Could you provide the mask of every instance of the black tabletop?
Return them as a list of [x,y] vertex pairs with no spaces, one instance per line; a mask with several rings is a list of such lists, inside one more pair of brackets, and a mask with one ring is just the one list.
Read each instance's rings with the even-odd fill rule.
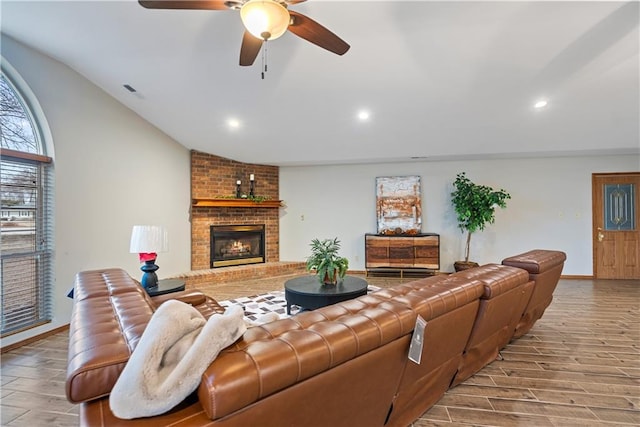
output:
[[307,275],[291,279],[285,282],[285,288],[287,292],[309,295],[347,295],[351,293],[360,293],[369,286],[365,279],[353,276],[346,276],[340,280],[336,285],[325,285],[321,283],[316,275]]
[[181,279],[163,279],[158,281],[158,286],[146,289],[148,294],[151,296],[156,296],[185,290],[185,281]]

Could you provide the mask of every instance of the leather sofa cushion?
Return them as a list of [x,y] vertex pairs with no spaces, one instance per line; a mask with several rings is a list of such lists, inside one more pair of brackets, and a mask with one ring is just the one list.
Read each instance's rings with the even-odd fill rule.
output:
[[422,285],[396,287],[392,290],[384,290],[309,312],[304,312],[289,318],[250,328],[236,344],[224,350],[205,372],[198,391],[199,398],[207,415],[212,419],[223,417],[277,392],[378,348],[412,332],[418,313],[427,321],[478,299],[484,289],[480,282],[463,279],[440,279]]
[[507,265],[524,269],[533,274],[540,274],[554,267],[564,263],[566,256],[565,252],[536,249],[521,254],[506,258],[502,262],[503,265]]
[[153,313],[147,293],[125,272],[119,269],[106,269],[81,272],[76,276],[74,308],[70,324],[66,390],[68,400],[77,403],[108,395],[129,358]]
[[482,266],[465,270],[455,273],[455,276],[478,280],[482,282],[484,286],[484,293],[481,298],[485,299],[489,299],[505,293],[529,281],[529,273],[523,269],[499,264],[487,264]]
[[317,375],[391,341],[399,335],[409,333],[415,321],[415,315],[408,307],[370,298],[365,301],[351,300],[346,308],[344,302],[310,312],[304,312],[289,318],[250,328],[236,344],[222,351],[205,372],[197,394],[205,411],[212,420],[230,414],[281,390]]
[[454,275],[439,275],[421,279],[380,291],[384,293],[391,292],[395,293],[392,300],[407,305],[413,309],[427,321],[467,304],[477,299],[483,294],[484,290],[481,282]]

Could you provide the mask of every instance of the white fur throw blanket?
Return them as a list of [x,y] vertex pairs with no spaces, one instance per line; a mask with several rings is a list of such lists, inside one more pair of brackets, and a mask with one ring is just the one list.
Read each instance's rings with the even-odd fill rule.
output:
[[119,418],[128,419],[158,415],[168,411],[181,402],[195,390],[201,381],[201,376],[221,350],[235,342],[246,330],[242,306],[230,306],[223,315],[215,314],[207,321],[197,309],[185,303],[175,300],[169,300],[161,305],[153,315],[141,337],[139,342],[111,392],[109,400],[111,411]]

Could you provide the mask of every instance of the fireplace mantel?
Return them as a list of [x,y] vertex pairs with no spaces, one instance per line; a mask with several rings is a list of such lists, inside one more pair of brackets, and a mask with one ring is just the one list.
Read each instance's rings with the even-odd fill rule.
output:
[[283,206],[282,200],[272,200],[256,201],[248,199],[222,198],[224,199],[193,199],[192,206],[195,207],[225,207],[268,208],[278,208]]

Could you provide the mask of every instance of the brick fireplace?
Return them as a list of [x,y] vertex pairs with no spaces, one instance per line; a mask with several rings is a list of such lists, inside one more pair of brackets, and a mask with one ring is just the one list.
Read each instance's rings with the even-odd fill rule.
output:
[[236,190],[236,182],[240,179],[242,192],[249,194],[249,178],[252,173],[255,179],[255,195],[267,197],[269,201],[279,201],[279,169],[275,166],[248,164],[201,152],[191,151],[191,200],[215,199],[220,202],[213,206],[191,206],[191,270],[210,269],[211,241],[211,226],[234,225],[264,225],[265,239],[265,248],[264,252],[265,262],[279,262],[279,209],[272,203],[250,203],[240,206],[234,206]]
[[264,224],[260,225],[212,225],[210,228],[210,268],[216,268],[261,263],[265,263],[265,241]]

